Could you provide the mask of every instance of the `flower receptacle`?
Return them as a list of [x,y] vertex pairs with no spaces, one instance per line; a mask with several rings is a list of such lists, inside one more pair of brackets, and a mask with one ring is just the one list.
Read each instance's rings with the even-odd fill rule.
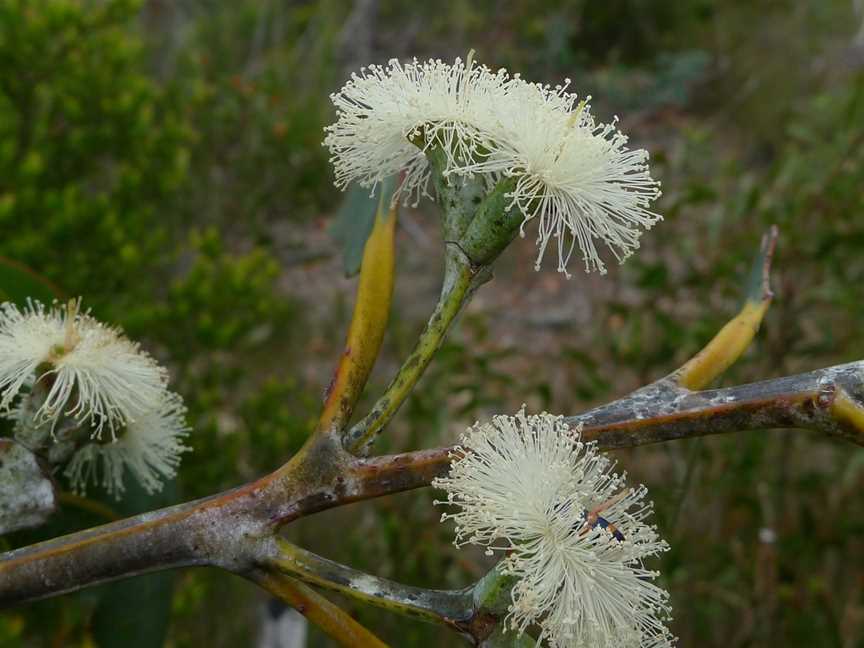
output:
[[510,208],[510,194],[515,184],[514,179],[508,178],[500,181],[478,206],[471,222],[459,241],[459,245],[463,252],[471,261],[474,266],[478,267],[490,265],[511,242],[516,237],[524,218],[518,209]]

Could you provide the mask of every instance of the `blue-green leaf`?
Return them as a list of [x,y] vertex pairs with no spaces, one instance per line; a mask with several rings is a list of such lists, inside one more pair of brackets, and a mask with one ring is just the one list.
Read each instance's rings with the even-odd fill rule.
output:
[[359,271],[366,242],[372,230],[379,201],[383,203],[390,201],[398,185],[396,177],[390,177],[381,182],[372,193],[367,189],[354,184],[349,188],[333,223],[330,228],[331,235],[342,245],[343,267],[346,276],[355,276]]
[[[168,570],[108,584],[101,588],[99,602],[92,620],[93,637],[98,648],[161,648],[164,644],[169,624],[172,601],[174,574]],[[149,495],[132,479],[126,478],[126,491],[121,502],[112,502],[112,506],[123,515],[132,515],[172,504],[176,501],[176,481],[167,482],[161,493]]]

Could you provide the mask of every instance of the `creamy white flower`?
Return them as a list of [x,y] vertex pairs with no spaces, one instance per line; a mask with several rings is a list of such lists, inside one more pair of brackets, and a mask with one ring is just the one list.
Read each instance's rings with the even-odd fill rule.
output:
[[20,310],[12,303],[0,304],[0,410],[7,411],[20,391],[34,380],[37,367],[46,360],[55,346],[62,344],[65,334],[62,314],[56,310],[46,311],[41,303],[29,303],[27,308]]
[[508,101],[497,103],[495,122],[498,126],[494,139],[495,145],[487,156],[456,171],[462,173],[484,173],[514,178],[516,186],[510,194],[511,206],[520,210],[527,221],[538,219],[538,269],[551,238],[556,238],[558,247],[558,270],[564,274],[575,246],[580,248],[586,272],[596,269],[605,274],[606,269],[597,249],[598,240],[606,245],[620,263],[638,248],[643,229],[650,229],[661,217],[648,209],[660,194],[659,183],[650,178],[647,150],[626,148],[628,138],[612,124],[598,123],[590,113],[589,98],[577,103],[577,95],[566,92],[566,85],[553,88],[525,83],[511,87]]
[[167,372],[137,345],[123,336],[119,330],[105,326],[87,314],[79,313],[79,303],[73,301],[66,307],[45,308],[40,302],[31,302],[22,310],[11,303],[3,303],[0,310],[0,410],[8,410],[25,385],[43,386],[46,392],[37,413],[37,421],[53,422],[63,415],[92,425],[94,437],[100,438],[106,424],[113,437],[116,428],[158,408],[165,397]]
[[326,128],[324,144],[331,151],[337,186],[343,188],[353,181],[372,188],[383,179],[401,172],[405,174],[400,190],[405,197],[426,195],[430,169],[423,149],[411,143],[410,138],[422,137],[426,142],[438,144],[445,155],[447,171],[469,162],[480,155],[480,148],[491,144],[489,140],[490,117],[495,104],[506,99],[509,86],[514,82],[503,69],[495,73],[484,66],[474,66],[470,56],[466,64],[458,57],[453,65],[435,59],[421,63],[416,60],[403,65],[393,58],[386,67],[373,65],[352,76],[339,92],[330,96],[337,110],[337,121]]
[[470,543],[487,547],[487,555],[499,550],[505,555],[498,568],[517,579],[512,591],[512,602],[505,622],[520,633],[535,624],[541,629],[538,641],[553,647],[638,648],[669,646],[674,641],[663,622],[669,615],[668,594],[651,581],[659,574],[643,567],[643,560],[669,548],[646,522],[652,506],[644,501],[645,487],[625,488],[625,476],[612,472],[613,464],[592,445],[580,442],[578,431],[571,430],[562,418],[549,415],[526,416],[523,409],[515,417],[495,416],[491,423],[470,427],[455,450],[449,475],[432,483],[448,493],[446,504],[460,508],[457,512],[441,516],[456,523],[456,546]]
[[355,76],[332,98],[338,114],[336,123],[328,127],[324,143],[331,150],[337,185],[344,188],[352,180],[369,187],[398,172],[406,174],[400,189],[407,195],[425,194],[430,172],[424,149],[435,145],[445,153],[444,175],[481,176],[488,187],[506,177],[514,178],[510,207],[521,212],[525,220],[538,220],[538,267],[553,236],[558,243],[558,270],[565,273],[569,259],[578,244],[586,270],[606,271],[597,249],[597,241],[604,243],[621,262],[639,247],[640,234],[661,218],[648,207],[660,195],[659,184],[649,176],[647,151],[627,149],[627,139],[614,124],[596,123],[585,100],[577,103],[577,96],[567,91],[569,81],[555,87],[525,82],[520,76],[473,65],[457,59],[453,66],[438,60],[402,65],[393,59],[386,68],[373,65]]
[[160,491],[164,481],[174,477],[183,453],[192,450],[182,443],[189,431],[185,421],[186,409],[179,395],[168,392],[158,409],[141,416],[130,422],[114,441],[103,443],[92,441],[78,449],[68,464],[64,473],[75,491],[84,492],[88,483],[101,483],[106,490],[118,497],[124,492],[124,473],[128,470],[132,477],[139,482],[146,492],[152,493]]

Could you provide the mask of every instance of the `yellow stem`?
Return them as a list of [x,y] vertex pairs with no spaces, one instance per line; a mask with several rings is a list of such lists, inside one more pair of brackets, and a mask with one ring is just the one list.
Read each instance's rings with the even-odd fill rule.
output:
[[266,573],[256,577],[256,582],[273,595],[296,610],[338,643],[349,648],[388,648],[386,644],[353,618],[346,612],[307,585],[280,573]]

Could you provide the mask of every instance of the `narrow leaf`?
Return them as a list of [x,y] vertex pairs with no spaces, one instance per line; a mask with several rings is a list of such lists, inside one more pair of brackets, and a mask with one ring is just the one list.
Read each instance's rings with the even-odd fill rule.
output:
[[343,267],[346,276],[353,277],[359,272],[363,256],[365,244],[373,228],[379,205],[382,201],[390,202],[397,185],[397,178],[389,178],[378,186],[374,195],[367,189],[353,184],[346,193],[342,204],[330,229],[330,234],[342,245]]

